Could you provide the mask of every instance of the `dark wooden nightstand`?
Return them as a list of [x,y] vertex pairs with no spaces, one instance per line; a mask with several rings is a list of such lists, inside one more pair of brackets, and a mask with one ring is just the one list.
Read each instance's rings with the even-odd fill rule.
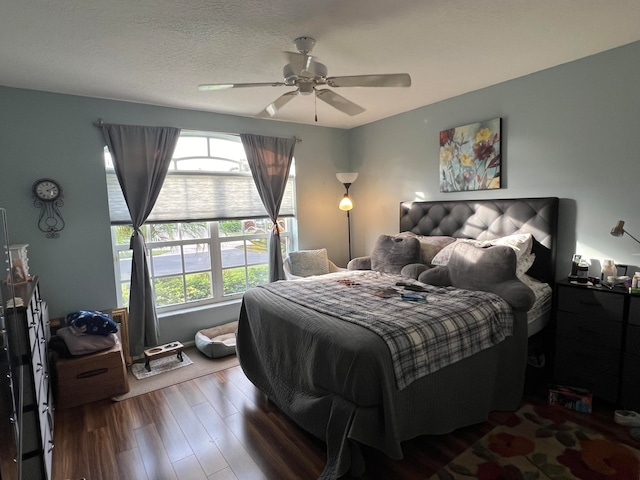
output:
[[629,295],[628,323],[624,345],[622,382],[621,395],[621,404],[626,408],[631,410],[640,411],[640,296],[634,295]]
[[636,410],[640,410],[640,297],[628,294],[622,287],[611,290],[604,287],[576,285],[562,280],[556,287],[556,340],[554,381],[559,384],[589,389],[595,397],[624,408]]

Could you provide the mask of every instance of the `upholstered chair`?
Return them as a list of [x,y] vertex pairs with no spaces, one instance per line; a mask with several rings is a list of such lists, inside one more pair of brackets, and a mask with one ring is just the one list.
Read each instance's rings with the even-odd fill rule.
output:
[[311,250],[301,250],[292,252],[283,260],[283,267],[287,281],[311,276],[331,273],[347,270],[336,265],[328,258],[326,248]]

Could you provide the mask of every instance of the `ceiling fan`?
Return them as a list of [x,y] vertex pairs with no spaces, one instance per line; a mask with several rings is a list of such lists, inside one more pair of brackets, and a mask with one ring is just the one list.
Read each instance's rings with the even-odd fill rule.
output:
[[304,36],[295,39],[294,44],[299,53],[286,52],[290,62],[283,67],[283,81],[255,83],[240,83],[208,84],[198,85],[198,91],[214,91],[238,88],[272,86],[277,87],[284,86],[297,88],[283,94],[257,115],[261,117],[272,117],[297,95],[309,95],[314,94],[316,98],[321,100],[333,107],[346,114],[352,116],[362,113],[365,109],[333,91],[327,88],[317,88],[324,86],[335,88],[342,87],[409,87],[411,83],[410,75],[405,73],[387,74],[377,74],[346,76],[327,76],[327,67],[323,64],[316,61],[310,54],[315,44],[314,38]]

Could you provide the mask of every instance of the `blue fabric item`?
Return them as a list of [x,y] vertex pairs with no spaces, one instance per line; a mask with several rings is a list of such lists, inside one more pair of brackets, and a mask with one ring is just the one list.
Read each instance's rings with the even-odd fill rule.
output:
[[107,335],[118,332],[118,324],[107,315],[97,311],[88,311],[83,310],[74,312],[68,314],[66,318],[66,324],[75,328],[76,331],[82,334],[107,336]]

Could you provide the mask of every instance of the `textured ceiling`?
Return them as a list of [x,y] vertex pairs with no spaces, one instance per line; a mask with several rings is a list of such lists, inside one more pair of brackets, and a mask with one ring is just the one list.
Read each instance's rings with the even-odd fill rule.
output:
[[[317,125],[350,128],[623,45],[640,39],[640,0],[186,0],[0,0],[0,85],[240,115],[254,116],[291,87],[262,87],[206,92],[196,90],[199,83],[281,82],[286,51],[294,51],[293,40],[300,36],[312,36],[317,42],[312,54],[329,68],[329,76],[407,72],[414,82],[410,88],[340,88],[335,90],[367,110],[353,118],[317,101]],[[297,96],[278,113],[277,120],[314,124],[314,96]]]

